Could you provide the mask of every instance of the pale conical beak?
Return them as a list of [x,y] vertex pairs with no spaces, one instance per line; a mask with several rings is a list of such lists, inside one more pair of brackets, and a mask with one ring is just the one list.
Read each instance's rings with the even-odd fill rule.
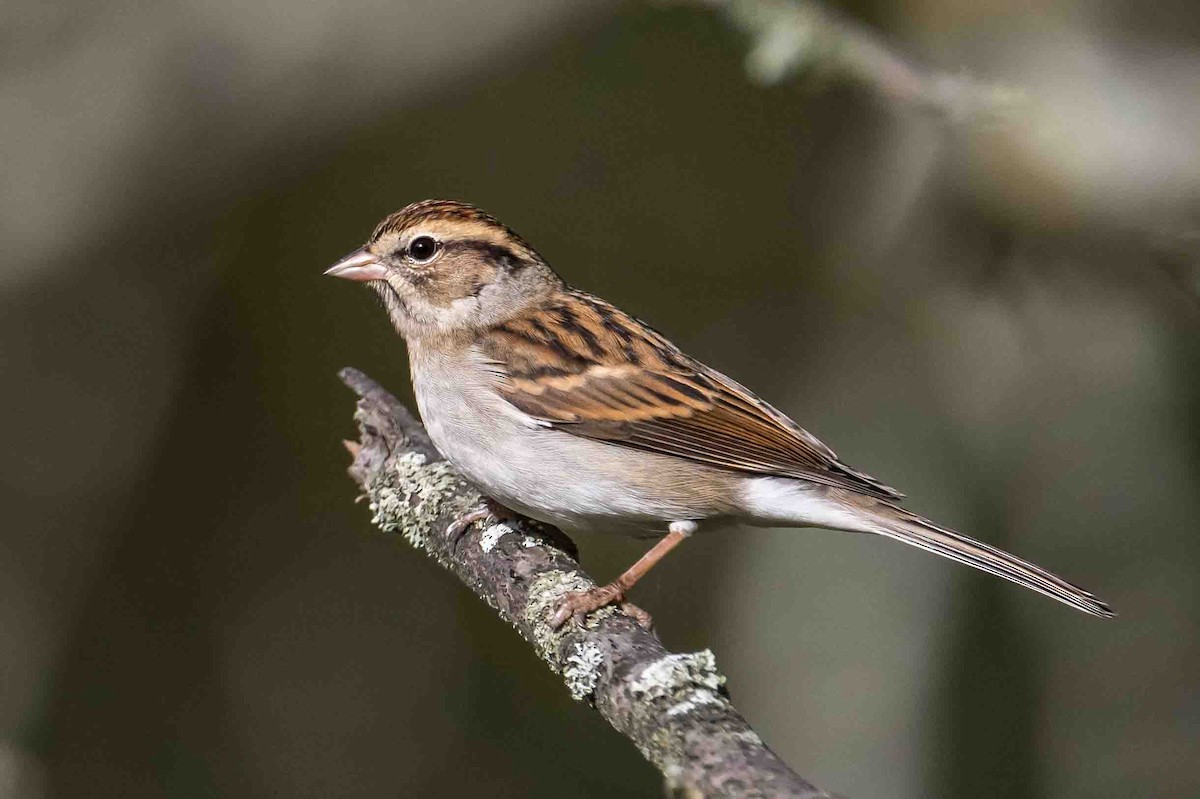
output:
[[386,279],[387,270],[379,261],[377,257],[365,247],[354,251],[340,260],[323,273],[328,276],[333,276],[360,282]]

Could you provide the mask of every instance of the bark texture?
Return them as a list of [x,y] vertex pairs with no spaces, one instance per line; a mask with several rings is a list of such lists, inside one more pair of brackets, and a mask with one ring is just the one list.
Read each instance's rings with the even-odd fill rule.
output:
[[360,432],[360,442],[346,442],[355,459],[348,471],[368,497],[375,524],[385,531],[401,533],[411,544],[433,556],[508,621],[564,681],[573,698],[590,703],[663,773],[668,795],[693,797],[832,797],[801,778],[767,747],[732,704],[711,652],[669,653],[654,632],[644,629],[617,609],[607,608],[590,615],[582,626],[569,622],[556,632],[546,620],[564,592],[591,588],[595,583],[578,565],[576,546],[557,529],[530,520],[489,518],[471,525],[458,536],[450,528],[455,519],[481,506],[484,498],[441,457],[415,417],[388,392],[360,371],[346,368],[340,376],[360,397],[355,416]]

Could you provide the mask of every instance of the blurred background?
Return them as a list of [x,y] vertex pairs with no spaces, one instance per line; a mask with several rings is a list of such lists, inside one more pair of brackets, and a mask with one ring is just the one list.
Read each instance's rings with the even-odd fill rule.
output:
[[[909,493],[911,508],[1054,569],[1106,598],[1122,615],[1105,623],[988,576],[883,540],[800,530],[696,538],[636,589],[672,649],[713,648],[735,701],[768,743],[809,780],[850,797],[1190,797],[1200,794],[1200,143],[1200,14],[1191,0],[1002,2],[971,0],[683,3],[422,0],[107,2],[9,0],[0,9],[0,112],[5,166],[0,188],[0,508],[0,797],[655,796],[659,775],[591,710],[575,702],[506,625],[428,559],[373,527],[344,470],[354,400],[334,372],[354,364],[410,399],[404,348],[367,292],[320,275],[390,211],[427,196],[479,203],[527,237],[567,279],[632,311],[778,405],[860,467]],[[645,544],[600,538],[579,540],[586,567],[600,578],[616,574]]]

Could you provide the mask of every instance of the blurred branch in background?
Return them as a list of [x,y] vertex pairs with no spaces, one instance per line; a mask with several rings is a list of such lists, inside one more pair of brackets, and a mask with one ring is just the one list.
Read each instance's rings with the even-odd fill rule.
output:
[[[1105,153],[1103,137],[1093,131],[1118,126],[1118,119],[1089,122],[1078,98],[1043,96],[1039,90],[979,80],[964,72],[956,74],[935,70],[900,52],[882,34],[813,0],[678,0],[683,4],[716,9],[753,40],[745,67],[752,80],[769,86],[800,75],[840,78],[865,87],[878,96],[901,106],[931,112],[940,121],[975,126],[962,142],[973,149],[977,168],[996,170],[978,190],[985,196],[997,190],[1006,195],[1013,191],[1004,184],[1042,185],[1046,195],[1011,212],[1010,217],[1039,227],[1070,226],[1082,219],[1088,235],[1121,236],[1147,256],[1192,307],[1200,309],[1200,264],[1194,211],[1177,220],[1178,210],[1161,201],[1170,194],[1169,180],[1147,181],[1162,194],[1151,203],[1141,202],[1128,184],[1143,160],[1123,142],[1115,152]],[[1124,86],[1106,85],[1107,102],[1118,106],[1137,93]],[[1122,109],[1120,126],[1142,116],[1141,110]],[[1170,167],[1175,175],[1191,173],[1181,163]],[[1021,206],[1023,198],[1008,196],[1003,201]],[[1071,67],[1071,59],[1064,57],[1060,66],[1066,73]],[[994,131],[985,123],[1003,123]],[[1182,158],[1194,160],[1194,149]],[[1119,175],[1116,185],[1104,185]],[[1159,131],[1169,125],[1153,125]]]
[[754,41],[746,60],[747,71],[755,81],[772,85],[798,73],[813,72],[840,76],[863,84],[885,98],[930,110],[954,122],[1004,117],[1026,100],[1022,90],[978,81],[964,74],[956,75],[930,70],[900,53],[866,27],[818,3],[801,0],[681,0],[686,3],[719,9],[734,25],[751,36]]
[[1183,231],[1163,231],[1151,235],[1150,247],[1156,261],[1168,277],[1179,289],[1182,295],[1191,303],[1193,310],[1200,312],[1200,228]]
[[657,636],[612,607],[591,614],[583,626],[569,623],[559,630],[552,629],[546,619],[566,591],[588,589],[595,585],[577,564],[574,544],[555,529],[524,520],[472,525],[459,535],[452,522],[481,504],[483,498],[452,470],[428,440],[419,422],[387,391],[358,370],[344,369],[340,376],[360,397],[355,417],[361,431],[361,443],[346,442],[355,457],[349,471],[369,497],[374,523],[386,531],[400,531],[410,543],[433,556],[511,623],[555,673],[561,674],[573,698],[589,701],[616,729],[626,735],[663,775],[671,795],[743,797],[771,795],[829,797],[794,773],[763,742],[729,700],[711,652],[669,654]]

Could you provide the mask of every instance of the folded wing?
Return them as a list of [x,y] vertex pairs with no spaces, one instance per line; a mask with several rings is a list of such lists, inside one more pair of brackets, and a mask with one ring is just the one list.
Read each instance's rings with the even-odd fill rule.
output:
[[902,494],[841,462],[830,448],[735,381],[686,356],[657,332],[599,299],[574,292],[561,301],[495,328],[479,340],[480,353],[491,364],[499,392],[515,407],[546,424],[567,433],[743,472],[799,478],[893,500]]

